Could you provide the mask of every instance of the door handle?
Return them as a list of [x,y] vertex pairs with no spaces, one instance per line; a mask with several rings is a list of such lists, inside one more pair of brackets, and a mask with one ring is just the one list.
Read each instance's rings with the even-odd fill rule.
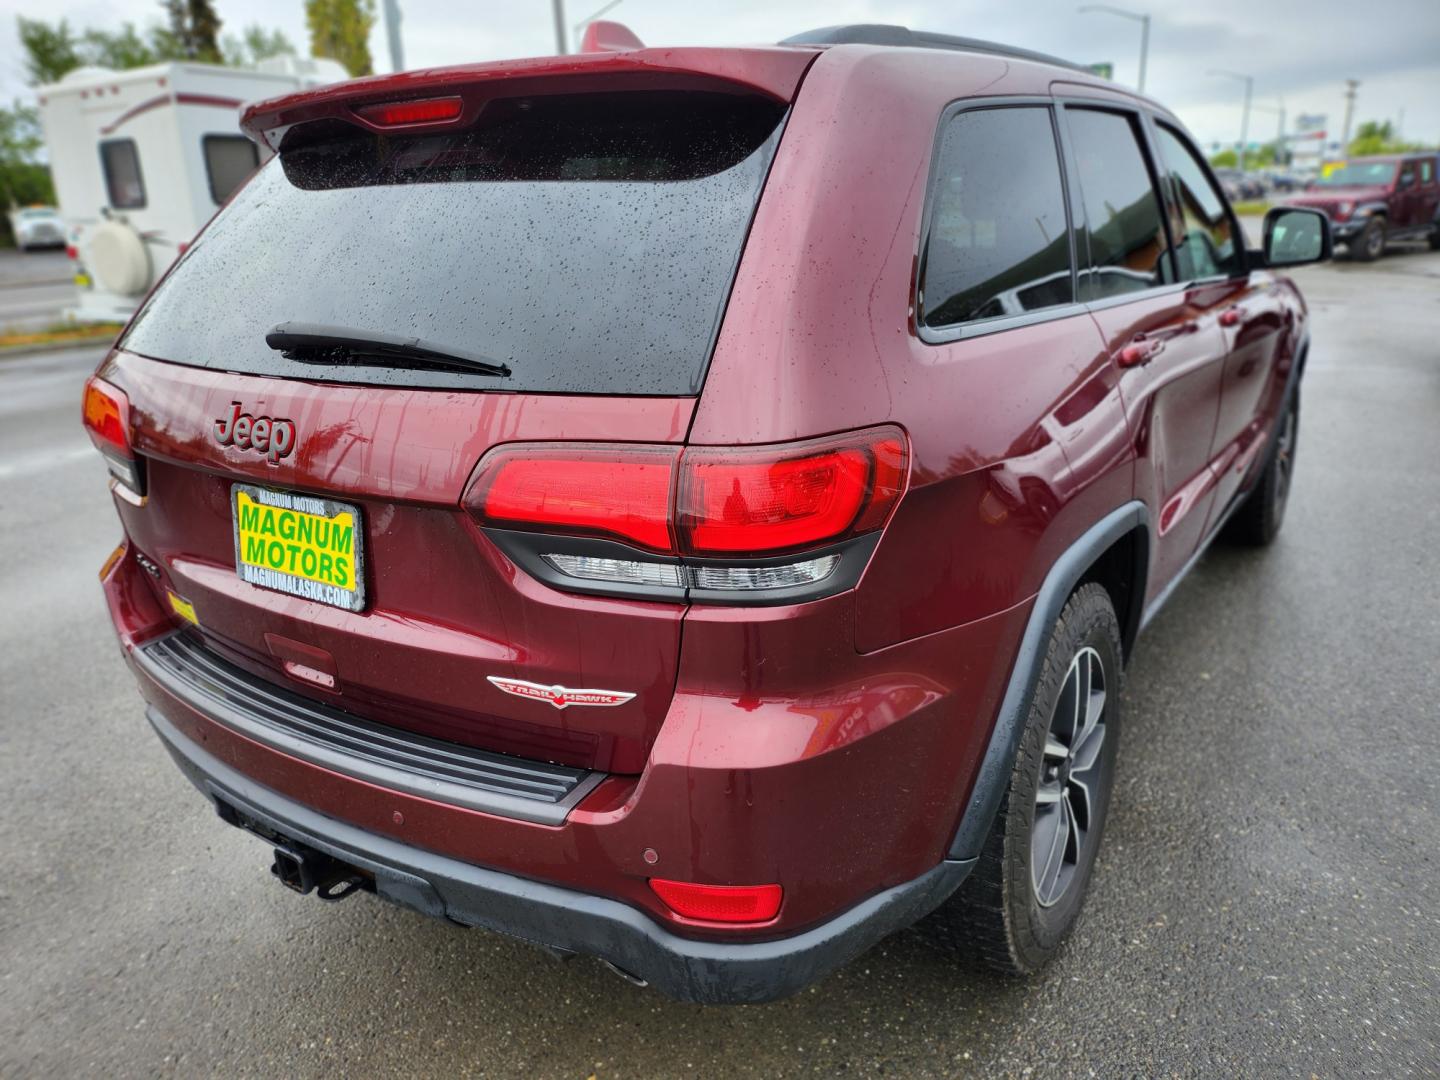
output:
[[1235,305],[1223,310],[1219,316],[1219,322],[1221,326],[1229,328],[1239,325],[1244,318],[1246,313],[1244,307],[1240,305]]
[[1164,349],[1164,341],[1139,335],[1135,340],[1121,348],[1114,356],[1117,364],[1122,368],[1134,368],[1148,363]]

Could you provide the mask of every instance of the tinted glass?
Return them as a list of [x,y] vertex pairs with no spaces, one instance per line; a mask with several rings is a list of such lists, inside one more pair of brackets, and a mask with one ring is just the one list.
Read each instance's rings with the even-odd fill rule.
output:
[[1431,182],[1434,176],[1433,163],[1428,160],[1423,160],[1419,165],[1421,182],[1427,184]]
[[208,135],[203,138],[203,150],[210,192],[214,203],[223,203],[259,165],[258,148],[246,136]]
[[136,209],[146,207],[146,195],[136,145],[132,139],[106,141],[100,144],[102,166],[111,207],[117,209]]
[[1074,301],[1069,236],[1054,133],[1049,109],[1027,107],[964,111],[949,121],[941,144],[921,290],[923,322],[932,327],[1020,314]]
[[1222,196],[1214,189],[1193,150],[1175,132],[1164,126],[1157,126],[1161,157],[1171,182],[1174,201],[1171,231],[1176,238],[1174,265],[1180,281],[1190,281],[1229,274],[1240,269],[1240,255],[1235,242],[1232,223]]
[[1084,109],[1066,110],[1078,169],[1078,184],[1086,214],[1089,238],[1090,267],[1081,269],[1081,298],[1093,300],[1139,291],[1161,283],[1170,276],[1164,267],[1167,244],[1160,203],[1140,146],[1134,118],[1124,114]]
[[[507,390],[680,395],[697,393],[753,209],[778,136],[780,106],[736,95],[634,92],[491,101],[476,126],[458,132],[377,136],[338,122],[293,128],[279,152],[216,218],[142,310],[123,345],[142,354],[185,363],[292,377],[417,386],[484,386]],[[511,378],[379,367],[373,359],[342,367],[288,361],[264,344],[267,330],[290,320],[412,337],[505,363]]]

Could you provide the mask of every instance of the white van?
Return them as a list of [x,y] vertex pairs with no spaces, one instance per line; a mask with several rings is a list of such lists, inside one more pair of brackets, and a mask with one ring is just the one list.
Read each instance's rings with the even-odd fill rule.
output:
[[229,196],[267,156],[238,130],[239,111],[253,101],[346,79],[345,69],[333,60],[279,57],[249,68],[174,62],[121,71],[90,67],[76,70],[56,84],[38,88],[39,109],[69,252],[76,263],[77,305],[66,314],[82,322],[123,322],[129,318],[152,286]]

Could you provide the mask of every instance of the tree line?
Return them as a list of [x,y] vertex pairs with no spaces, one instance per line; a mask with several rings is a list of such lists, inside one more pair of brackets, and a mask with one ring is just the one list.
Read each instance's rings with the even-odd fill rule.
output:
[[[160,0],[161,17],[142,27],[127,21],[117,28],[72,26],[67,19],[16,18],[26,80],[32,87],[56,83],[78,67],[93,66],[121,70],[170,61],[191,61],[247,67],[273,57],[299,54],[284,32],[251,22],[236,33],[222,33],[223,23],[211,0]],[[38,160],[43,144],[36,107],[17,99],[9,108],[0,105],[0,208],[55,201],[48,168]],[[375,0],[303,0],[311,55],[338,60],[353,78],[374,73],[368,38],[376,19]],[[8,217],[0,215],[0,245],[8,241]]]

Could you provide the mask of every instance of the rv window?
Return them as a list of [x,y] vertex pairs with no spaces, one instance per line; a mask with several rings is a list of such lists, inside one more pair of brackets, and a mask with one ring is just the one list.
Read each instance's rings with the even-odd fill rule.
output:
[[204,135],[202,142],[210,193],[215,204],[223,204],[259,165],[258,150],[256,145],[243,135]]
[[100,153],[110,205],[116,209],[138,209],[146,207],[146,196],[136,144],[133,139],[120,139],[101,142]]

